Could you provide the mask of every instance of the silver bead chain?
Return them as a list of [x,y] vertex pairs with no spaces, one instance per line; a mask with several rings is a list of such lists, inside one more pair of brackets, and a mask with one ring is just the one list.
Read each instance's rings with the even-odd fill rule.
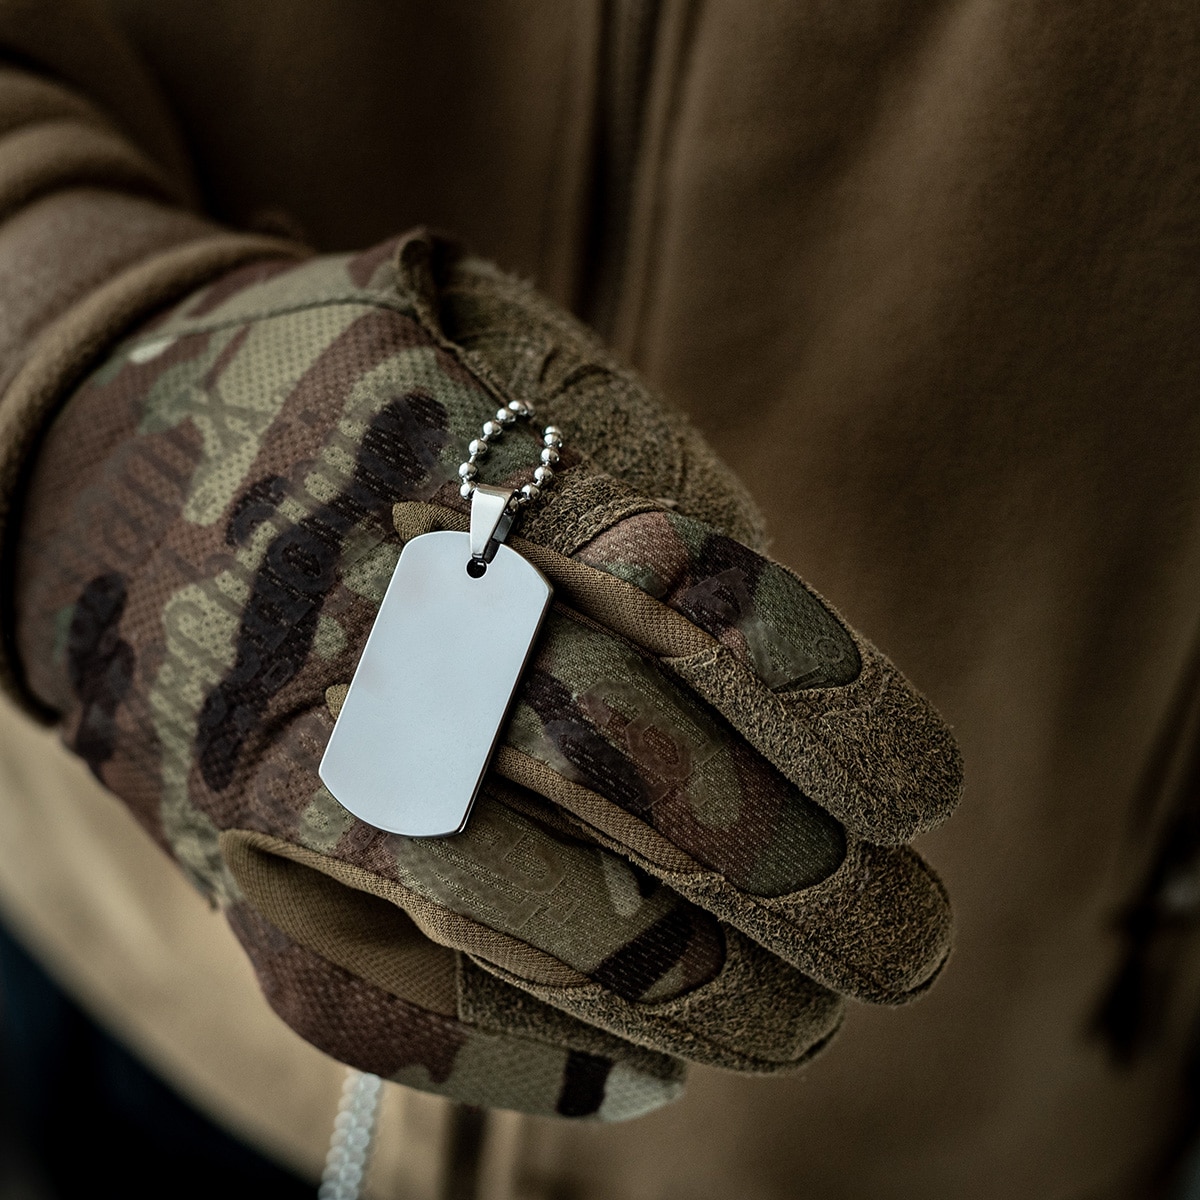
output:
[[[469,499],[474,493],[479,473],[479,462],[486,457],[491,446],[502,438],[506,430],[520,419],[529,420],[535,415],[532,406],[522,400],[514,400],[496,411],[494,419],[486,421],[482,426],[480,436],[468,444],[469,457],[457,469],[461,481],[460,493],[464,499]],[[544,490],[552,485],[563,442],[561,431],[553,425],[547,425],[543,431],[540,464],[535,468],[533,482],[525,485],[515,492],[509,504],[514,512],[536,501]]]

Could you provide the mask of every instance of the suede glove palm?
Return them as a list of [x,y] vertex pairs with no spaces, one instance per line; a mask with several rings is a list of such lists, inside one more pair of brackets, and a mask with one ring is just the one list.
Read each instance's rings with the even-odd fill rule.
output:
[[[762,555],[762,528],[748,496],[692,429],[606,354],[589,333],[526,286],[421,234],[361,254],[245,268],[198,293],[120,347],[71,399],[47,437],[28,496],[18,575],[18,641],[31,694],[64,722],[64,737],[226,915],[252,958],[270,1003],[302,1035],[349,1064],[464,1100],[534,1112],[622,1119],[676,1096],[685,1060],[762,1073],[796,1067],[833,1036],[846,996],[890,1004],[927,988],[949,950],[949,909],[938,879],[905,843],[949,814],[961,785],[956,747],[929,704],[795,575]],[[466,832],[447,839],[398,838],[355,821],[320,784],[315,769],[403,541],[432,529],[467,528],[455,470],[482,419],[514,397],[565,429],[567,450],[555,487],[525,515],[510,543],[552,579],[557,594]],[[486,460],[486,481],[516,486],[528,479],[537,443],[515,429]]]

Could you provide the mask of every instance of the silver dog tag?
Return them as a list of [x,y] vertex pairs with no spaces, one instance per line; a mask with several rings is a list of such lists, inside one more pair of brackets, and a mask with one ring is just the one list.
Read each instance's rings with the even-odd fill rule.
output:
[[512,492],[480,485],[472,496],[471,533],[437,532],[418,536],[405,545],[372,628],[318,771],[331,794],[354,815],[379,829],[410,836],[441,836],[462,831],[491,757],[504,718],[552,596],[552,586],[534,566],[502,542],[513,519],[506,507]]

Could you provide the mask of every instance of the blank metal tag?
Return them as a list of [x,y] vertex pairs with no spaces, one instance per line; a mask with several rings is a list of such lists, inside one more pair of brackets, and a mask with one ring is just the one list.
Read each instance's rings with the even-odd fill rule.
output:
[[405,545],[375,621],[321,763],[318,774],[335,798],[354,815],[380,829],[409,836],[441,836],[462,831],[491,757],[505,715],[551,598],[552,586],[538,570],[508,546],[491,542],[486,549],[494,555],[477,577],[467,571],[475,544],[467,533],[437,532],[418,536]]

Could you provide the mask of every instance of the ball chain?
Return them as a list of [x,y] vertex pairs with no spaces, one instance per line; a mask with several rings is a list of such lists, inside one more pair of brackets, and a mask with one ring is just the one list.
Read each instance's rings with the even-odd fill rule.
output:
[[[514,400],[496,411],[494,418],[483,423],[480,436],[468,443],[469,458],[458,467],[458,474],[461,480],[460,493],[464,499],[469,499],[475,490],[479,472],[478,462],[486,457],[490,447],[502,438],[505,431],[520,419],[530,420],[534,415],[533,407],[522,400]],[[554,469],[560,462],[560,451],[563,445],[561,430],[549,424],[543,431],[540,464],[534,471],[534,481],[521,487],[509,502],[512,512],[527,506],[539,498],[542,491],[553,484]]]

